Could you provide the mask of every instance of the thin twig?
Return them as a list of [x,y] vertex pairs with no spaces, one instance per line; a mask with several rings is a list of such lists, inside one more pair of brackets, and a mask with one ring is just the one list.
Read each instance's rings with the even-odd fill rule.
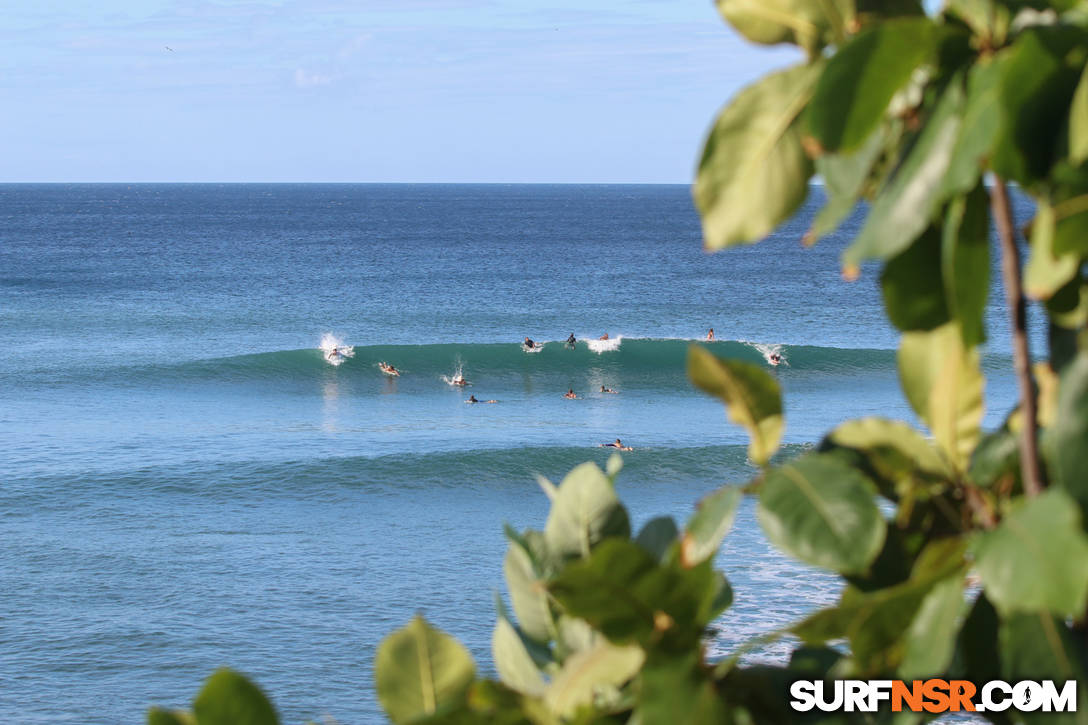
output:
[[1021,470],[1024,489],[1029,496],[1039,495],[1043,487],[1037,443],[1037,429],[1036,398],[1030,370],[1029,342],[1027,333],[1026,304],[1022,289],[1019,253],[1016,242],[1010,203],[1005,183],[1001,177],[997,176],[990,195],[992,212],[995,220],[1002,253],[1002,272],[1006,298],[1010,315],[1013,349],[1014,366],[1020,394],[1020,405],[1023,423],[1019,442]]

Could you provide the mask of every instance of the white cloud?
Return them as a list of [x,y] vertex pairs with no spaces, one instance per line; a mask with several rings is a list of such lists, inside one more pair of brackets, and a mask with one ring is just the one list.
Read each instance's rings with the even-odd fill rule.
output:
[[332,78],[326,75],[308,72],[301,68],[297,68],[294,73],[294,82],[297,87],[302,88],[309,88],[328,85],[332,82]]

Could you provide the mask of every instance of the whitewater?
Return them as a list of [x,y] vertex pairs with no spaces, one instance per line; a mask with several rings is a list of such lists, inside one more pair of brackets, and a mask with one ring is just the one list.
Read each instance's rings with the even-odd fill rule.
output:
[[[804,250],[799,241],[821,201],[818,188],[799,215],[762,244],[707,256],[687,188],[676,186],[192,185],[0,185],[0,568],[5,574],[0,680],[0,716],[22,723],[139,722],[148,704],[185,705],[207,673],[224,664],[248,673],[273,696],[285,721],[370,722],[380,718],[370,679],[374,650],[380,638],[418,612],[463,640],[486,671],[505,546],[502,525],[542,527],[548,505],[534,477],[556,480],[582,460],[606,461],[601,444],[619,438],[632,447],[617,486],[636,527],[657,514],[686,519],[698,499],[724,483],[743,483],[753,475],[742,430],[728,422],[721,404],[692,389],[684,370],[692,344],[763,367],[784,389],[785,457],[815,447],[828,429],[852,416],[883,415],[914,419],[898,389],[896,334],[884,320],[875,270],[865,267],[858,282],[843,282],[838,263],[846,233]],[[737,593],[710,646],[723,654],[752,635],[797,619],[832,596],[834,583],[768,547],[748,502],[718,560]],[[1015,398],[999,289],[987,315],[987,426],[999,423]],[[498,404],[465,406],[469,395]]]

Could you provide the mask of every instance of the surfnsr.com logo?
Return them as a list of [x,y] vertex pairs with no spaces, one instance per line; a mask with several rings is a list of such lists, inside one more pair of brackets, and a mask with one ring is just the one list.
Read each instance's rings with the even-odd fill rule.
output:
[[1075,680],[1056,683],[1051,680],[1010,682],[990,681],[978,687],[970,681],[930,679],[907,682],[900,680],[797,680],[790,687],[790,706],[794,711],[807,712],[814,708],[827,712],[876,712],[889,704],[892,712],[902,711],[936,713],[951,712],[999,712],[1011,709],[1023,712],[1077,712],[1077,684]]

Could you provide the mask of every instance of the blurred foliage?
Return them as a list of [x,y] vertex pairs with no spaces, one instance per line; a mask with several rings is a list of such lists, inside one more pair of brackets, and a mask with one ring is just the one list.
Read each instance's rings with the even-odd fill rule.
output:
[[[843,423],[803,457],[772,465],[785,425],[779,384],[760,367],[691,348],[688,373],[696,386],[723,401],[731,421],[745,427],[759,475],[706,496],[685,526],[657,517],[636,533],[613,487],[622,462],[615,455],[604,472],[591,463],[577,467],[557,486],[541,480],[552,507],[543,531],[507,529],[508,549],[503,566],[512,614],[500,599],[491,648],[498,680],[481,678],[465,648],[418,617],[384,641],[375,658],[378,699],[395,723],[753,723],[795,721],[919,721],[921,715],[792,713],[787,688],[795,678],[1079,679],[1079,702],[1087,703],[1088,503],[1088,287],[1083,272],[1088,240],[1088,2],[1073,0],[949,0],[934,14],[913,0],[717,0],[723,17],[751,42],[797,44],[805,61],[747,86],[725,107],[708,135],[694,188],[707,250],[758,242],[794,214],[808,195],[813,174],[821,175],[828,200],[803,241],[811,245],[836,228],[860,201],[869,205],[868,219],[842,257],[843,276],[852,280],[869,259],[882,264],[880,279],[888,319],[903,333],[899,355],[902,391],[925,428],[875,417]],[[755,497],[759,522],[769,540],[788,555],[842,577],[838,602],[713,663],[704,654],[712,624],[732,602],[733,589],[712,563],[744,495]],[[1030,371],[1026,354],[1017,356],[1022,402],[998,431],[981,431],[985,386],[978,352],[989,291],[990,223],[997,225],[1006,266],[1018,252],[1008,222],[1007,181],[1035,201],[1022,286],[1048,313],[1048,349]],[[274,723],[277,716],[261,692],[237,674],[214,673],[188,713],[152,709],[149,723]],[[749,667],[740,654],[787,634],[796,645],[787,663]],[[1015,340],[1025,336],[1014,295],[1009,301]],[[1039,716],[1011,712],[989,714],[996,723]],[[1088,707],[1050,720],[1088,722]],[[1038,428],[1025,418],[1025,394],[1036,404]]]

